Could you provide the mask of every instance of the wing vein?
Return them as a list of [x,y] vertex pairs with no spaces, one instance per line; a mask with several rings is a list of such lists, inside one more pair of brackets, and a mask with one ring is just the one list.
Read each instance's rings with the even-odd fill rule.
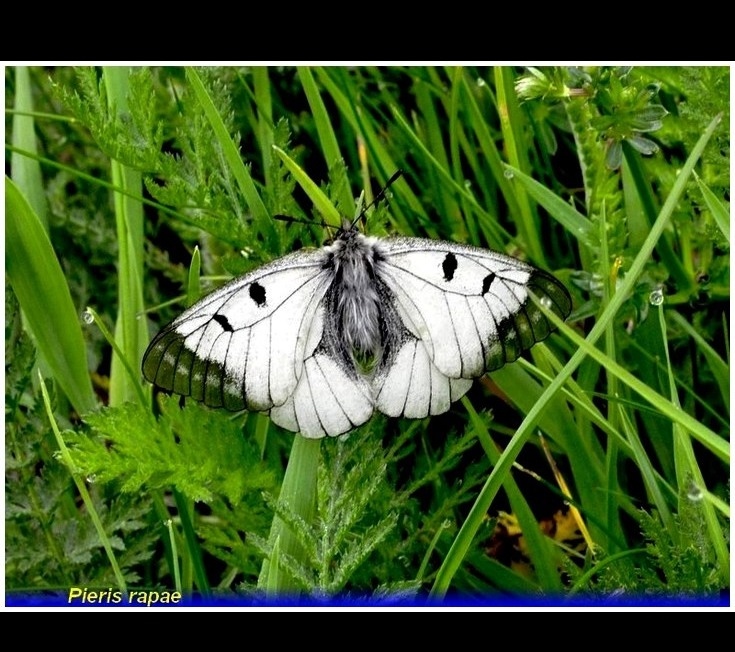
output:
[[[336,393],[330,381],[329,377],[325,372],[320,361],[316,358],[314,358],[315,362],[322,374],[331,393],[336,405],[353,428],[356,425],[345,410],[341,403],[339,401]],[[324,426],[320,418],[320,423],[322,423],[322,427]]]
[[[442,298],[445,304],[454,336],[454,340],[460,360],[460,377],[464,377],[463,372],[465,364],[463,357],[456,326],[455,325],[453,316],[446,295],[442,294]],[[425,322],[427,322],[422,311],[422,316]]]
[[[482,354],[482,358],[484,362],[485,359],[485,348],[483,343],[482,336],[474,315],[471,308],[469,297],[465,296],[464,299],[466,307],[466,312],[470,315],[477,339],[479,341]],[[460,347],[460,355],[462,355],[462,350]]]

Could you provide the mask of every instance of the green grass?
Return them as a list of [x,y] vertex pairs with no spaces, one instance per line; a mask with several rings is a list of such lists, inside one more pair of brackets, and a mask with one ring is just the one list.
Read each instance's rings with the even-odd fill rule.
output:
[[[550,598],[562,604],[620,598],[718,600],[729,588],[729,70],[725,68],[602,68],[338,67],[6,69],[6,400],[6,590],[9,596],[77,587],[167,591],[243,602],[284,599],[399,601],[481,600],[492,604]],[[139,373],[142,354],[155,330],[221,282],[302,246],[320,246],[344,215],[353,218],[358,197],[368,204],[399,167],[404,173],[368,217],[367,231],[378,236],[396,233],[464,242],[510,253],[556,274],[573,294],[574,312],[554,335],[518,361],[483,379],[447,414],[417,422],[376,417],[345,439],[309,441],[277,428],[264,414],[228,413],[153,394]],[[576,514],[577,542],[542,529],[561,513]],[[501,513],[511,513],[524,535],[522,543],[502,536]],[[310,219],[312,224],[274,220],[274,214]]]

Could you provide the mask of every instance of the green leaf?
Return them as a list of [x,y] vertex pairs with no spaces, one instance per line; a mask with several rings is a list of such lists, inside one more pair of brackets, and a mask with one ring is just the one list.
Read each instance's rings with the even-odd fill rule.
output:
[[[578,348],[574,354],[526,415],[511,441],[501,455],[452,546],[437,576],[431,592],[431,597],[443,597],[448,590],[451,579],[456,572],[486,514],[492,500],[497,493],[508,470],[541,417],[542,412],[587,355],[594,357],[603,365],[610,365],[612,361],[602,355],[594,345],[617,313],[642,271],[670,219],[696,163],[720,121],[720,116],[710,123],[691,152],[654,224],[648,237],[639,251],[627,275],[585,341],[553,315],[551,320]],[[722,459],[729,460],[729,446],[713,432],[679,409],[674,408],[669,402],[656,395],[651,397],[654,405],[671,418],[688,428],[703,443]],[[650,389],[616,364],[615,374],[642,395],[650,396]]]
[[248,167],[242,161],[239,150],[233,141],[206,88],[199,75],[194,68],[189,67],[186,71],[187,78],[214,132],[215,137],[236,180],[240,189],[247,201],[254,219],[260,230],[267,235],[268,240],[274,243],[277,241],[277,235],[271,219],[252,178]]
[[[143,265],[144,220],[142,204],[130,195],[142,195],[142,174],[114,159],[111,162],[111,172],[114,185],[123,189],[124,193],[115,193],[113,197],[117,229],[118,251],[118,311],[115,327],[115,338],[129,367],[136,367],[146,348],[148,340],[147,324],[139,317],[144,311],[143,291],[142,287]],[[130,377],[120,356],[114,351],[110,374],[109,403],[115,405],[136,399],[140,393],[140,377]],[[125,67],[105,67],[103,75],[110,111],[116,111],[118,118],[127,113],[130,70]]]
[[730,218],[729,209],[724,202],[720,200],[700,178],[695,171],[694,175],[702,193],[706,204],[720,230],[729,243],[730,241]]
[[95,408],[97,404],[90,379],[79,314],[73,304],[67,283],[44,227],[16,185],[7,176],[5,181],[6,211],[6,271],[37,344],[54,378],[80,415]]
[[556,220],[573,236],[583,242],[587,236],[590,225],[590,221],[557,195],[543,185],[514,167],[508,165],[506,168],[512,176],[513,181],[518,181],[535,200],[548,211],[552,218]]
[[[32,91],[29,71],[26,66],[15,66],[15,113],[13,117],[12,140],[14,147],[36,155],[38,150],[34,118],[31,114],[33,110]],[[35,212],[45,229],[48,229],[47,210],[47,203],[42,182],[41,168],[38,161],[14,151],[11,157],[11,175],[14,181],[28,199]]]
[[342,224],[341,216],[329,199],[298,164],[284,151],[278,147],[274,145],[273,149],[282,160],[312,201],[317,209],[322,215],[327,223],[336,226]]

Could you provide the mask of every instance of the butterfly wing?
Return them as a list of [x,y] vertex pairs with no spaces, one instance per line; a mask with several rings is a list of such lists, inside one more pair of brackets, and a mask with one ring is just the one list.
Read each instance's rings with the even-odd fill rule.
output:
[[365,379],[344,364],[334,343],[324,338],[324,297],[333,279],[333,271],[326,265],[322,250],[288,255],[231,282],[200,300],[160,332],[150,344],[143,358],[143,372],[146,379],[165,390],[193,398],[213,407],[269,411],[274,423],[308,437],[341,434],[368,420],[374,410],[370,387]]
[[489,250],[446,242],[413,238],[397,238],[381,241],[384,256],[378,278],[389,290],[396,313],[406,331],[397,350],[382,367],[375,379],[379,410],[393,416],[423,416],[445,412],[450,403],[468,390],[473,379],[516,359],[521,353],[549,335],[551,326],[539,307],[530,300],[530,291],[564,320],[571,311],[571,300],[564,286],[552,276],[516,259]]
[[310,251],[288,255],[234,280],[196,303],[161,331],[151,342],[143,358],[143,372],[146,379],[165,390],[192,397],[210,406],[236,410],[247,409],[264,411],[286,402],[293,395],[303,371],[304,361],[316,348],[315,333],[319,331],[319,304],[330,283],[329,271],[324,269],[320,252]]
[[[444,412],[469,389],[474,378],[516,359],[521,352],[547,336],[551,329],[541,310],[528,299],[530,290],[564,319],[572,309],[568,292],[555,278],[513,258],[482,249],[445,242],[411,238],[381,240],[376,247],[381,262],[376,268],[377,291],[380,298],[384,353],[373,375],[363,374],[345,352],[345,336],[329,312],[334,310],[345,287],[336,282],[335,266],[324,250],[292,253],[233,281],[192,306],[154,337],[143,358],[144,377],[163,389],[194,398],[210,406],[269,412],[275,423],[308,437],[339,436],[368,420],[376,407],[386,415],[419,418]],[[365,252],[348,259],[357,268]]]
[[426,345],[423,341],[407,332],[403,336],[396,352],[387,363],[382,365],[375,377],[376,406],[379,411],[391,417],[422,418],[431,415],[441,414],[449,410],[451,403],[457,400],[467,392],[473,383],[471,379],[449,378],[438,369],[429,356]]
[[345,367],[332,349],[328,348],[323,340],[316,350],[304,362],[304,369],[294,392],[284,404],[272,409],[270,415],[275,423],[289,430],[300,433],[305,437],[316,438],[343,434],[364,423],[372,416],[374,409],[374,402],[370,385],[366,379],[356,373],[354,368]]

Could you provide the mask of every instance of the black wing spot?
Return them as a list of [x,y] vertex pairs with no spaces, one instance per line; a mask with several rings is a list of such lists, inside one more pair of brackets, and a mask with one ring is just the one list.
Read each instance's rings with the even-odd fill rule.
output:
[[442,267],[444,274],[444,279],[447,281],[451,281],[453,278],[458,265],[455,255],[451,253],[447,253],[442,263]]
[[492,272],[486,276],[483,280],[482,291],[482,296],[488,293],[496,277],[496,273]]
[[258,283],[256,281],[250,285],[249,289],[249,293],[252,300],[259,306],[264,306],[266,299],[266,295],[265,288]]
[[224,331],[229,332],[233,332],[234,330],[232,326],[224,315],[218,314],[213,315],[214,322],[215,321],[221,326]]

